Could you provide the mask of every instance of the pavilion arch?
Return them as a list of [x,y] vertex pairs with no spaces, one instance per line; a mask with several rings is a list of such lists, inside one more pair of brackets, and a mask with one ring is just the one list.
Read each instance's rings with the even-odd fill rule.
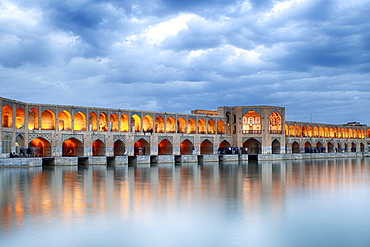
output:
[[275,139],[272,143],[272,154],[280,154],[280,148],[281,146],[279,141]]
[[330,136],[329,128],[327,127],[325,127],[324,132],[324,137],[329,138]]
[[58,115],[58,129],[61,130],[71,130],[72,125],[72,121],[71,114],[66,110],[62,110]]
[[80,111],[79,111],[75,113],[74,118],[74,130],[77,131],[85,131],[86,129],[86,117],[84,113]]
[[369,139],[370,137],[370,129],[366,130],[366,135]]
[[66,140],[65,140],[62,145],[62,156],[75,157],[79,157],[84,156],[84,147],[83,143],[79,140],[75,138],[71,138]]
[[284,127],[285,125],[285,136],[289,136],[289,126],[285,124]]
[[23,134],[18,134],[16,138],[16,144],[15,142],[16,149],[16,153],[22,153],[23,151],[23,155],[26,156],[25,152],[24,154],[25,140]]
[[322,149],[324,148],[322,143],[319,141],[316,143],[316,152],[321,153],[325,150]]
[[172,143],[168,140],[167,139],[163,139],[158,145],[158,155],[172,155],[173,153],[173,147]]
[[30,153],[30,155],[33,157],[50,157],[51,155],[51,146],[50,142],[43,138],[39,137],[34,139],[29,143]]
[[335,152],[335,148],[333,144],[334,143],[328,142],[327,145],[327,152],[330,153],[334,153]]
[[314,132],[313,136],[316,137],[324,137],[324,131],[323,127],[319,126],[321,127],[314,126]]
[[356,152],[357,150],[356,143],[352,142],[351,145],[351,152]]
[[300,153],[300,146],[298,142],[294,141],[292,144],[292,153]]
[[41,129],[44,130],[54,130],[55,128],[55,116],[54,112],[49,109],[48,109],[44,111],[41,116]]
[[123,132],[128,132],[129,128],[129,124],[128,117],[126,114],[122,114],[120,118],[120,131]]
[[146,140],[142,138],[135,142],[134,147],[134,155],[150,155],[150,145]]
[[134,132],[141,132],[141,118],[136,114],[134,114],[131,118],[131,131]]
[[353,138],[356,138],[354,139],[358,138],[357,132],[356,129],[353,129]]
[[196,132],[196,123],[194,119],[193,118],[189,118],[188,123],[188,133],[191,134],[195,134]]
[[307,136],[307,127],[306,126],[302,126],[302,136],[305,137]]
[[261,131],[261,119],[260,115],[256,112],[252,110],[251,110],[244,114],[242,120],[243,118],[243,133],[260,133]]
[[153,130],[153,119],[150,115],[146,115],[143,119],[143,131],[149,131],[149,132]]
[[99,114],[99,131],[108,131],[108,118],[106,113],[103,112]]
[[256,155],[261,153],[261,143],[255,139],[253,138],[251,138],[249,139],[243,143],[243,150],[246,150],[246,147],[248,151],[247,151],[249,155]]
[[312,147],[311,143],[307,141],[306,143],[305,141],[304,147],[305,153],[312,153]]
[[210,119],[208,122],[208,134],[215,134],[216,132],[216,128],[214,120]]
[[270,133],[273,133],[278,134],[282,133],[282,119],[281,115],[276,111],[274,111],[270,114],[269,118],[270,126],[269,124]]
[[104,142],[99,139],[95,140],[92,144],[92,156],[105,156],[106,152],[106,147]]
[[225,134],[225,125],[223,121],[222,120],[218,120],[217,123],[217,134]]
[[181,141],[180,148],[180,155],[192,155],[194,150],[194,146],[192,142],[189,140],[187,139],[182,142]]
[[181,118],[178,118],[177,123],[177,127],[178,131],[176,132],[181,133],[186,133],[186,121],[183,117],[179,117]]
[[164,119],[160,116],[158,116],[155,120],[155,132],[158,133],[164,133]]
[[331,138],[335,138],[336,136],[336,132],[335,128],[330,128],[329,131],[329,137]]
[[213,154],[213,146],[212,142],[211,142],[207,139],[203,141],[200,145],[200,154],[202,155]]
[[175,119],[171,116],[169,117],[167,117],[166,122],[166,133],[175,133],[176,131],[176,126],[175,122],[176,123]]
[[296,128],[296,136],[298,137],[302,136],[301,128],[300,125],[297,125]]
[[16,128],[19,129],[23,127],[24,126],[25,118],[25,113],[23,108],[22,107],[18,107],[16,111]]
[[119,126],[118,115],[116,113],[112,113],[110,116],[110,127],[111,131],[118,132],[119,128]]
[[2,108],[2,127],[8,127],[8,128],[12,127],[12,120],[13,112],[11,107],[7,104]]
[[348,133],[348,138],[353,138],[353,133],[352,129],[349,129],[348,131],[349,135]]
[[344,131],[345,134],[344,135],[345,138],[349,138],[349,131],[350,130],[346,129]]
[[307,136],[310,137],[314,136],[313,135],[313,131],[312,126],[308,126],[307,132]]
[[97,116],[95,112],[90,112],[89,121],[89,130],[92,131],[97,131],[98,129],[98,125]]
[[289,128],[289,136],[294,137],[295,135],[295,129],[294,125],[290,125]]
[[8,133],[7,133],[2,136],[2,153],[10,153],[12,150],[12,135]]
[[114,142],[114,156],[124,156],[126,151],[125,145],[123,141],[119,140],[118,140]]
[[30,130],[39,129],[39,123],[38,110],[37,110],[34,108],[33,108],[29,110],[28,117],[28,129]]
[[221,142],[218,149],[218,154],[227,154],[228,152],[228,148],[232,147],[231,146],[231,144],[226,140],[225,140]]
[[364,134],[363,130],[358,129],[357,133],[358,131],[358,137],[359,139],[363,139],[364,137],[363,132]]
[[201,118],[201,119],[198,120],[198,134],[206,134],[206,124],[205,120]]

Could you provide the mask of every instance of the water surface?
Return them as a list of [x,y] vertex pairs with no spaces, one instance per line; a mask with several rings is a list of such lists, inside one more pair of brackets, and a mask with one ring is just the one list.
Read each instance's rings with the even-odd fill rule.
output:
[[0,168],[0,246],[7,246],[370,246],[370,159],[330,159],[322,160],[288,161],[248,163],[205,163],[201,165],[168,165],[128,167],[86,166],[72,167],[30,168]]

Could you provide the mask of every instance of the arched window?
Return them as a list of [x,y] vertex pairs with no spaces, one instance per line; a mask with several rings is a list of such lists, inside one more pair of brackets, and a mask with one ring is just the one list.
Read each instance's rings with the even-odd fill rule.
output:
[[178,129],[178,133],[186,133],[186,122],[184,118],[182,117],[180,117],[177,121],[178,127],[177,127]]
[[175,127],[176,129],[175,120],[173,117],[168,117],[166,120],[166,133],[174,133],[176,132]]
[[128,132],[129,126],[128,120],[128,116],[126,114],[122,114],[120,118],[120,131],[123,132]]
[[194,119],[193,118],[189,118],[188,123],[188,133],[191,134],[195,134],[196,132],[196,123]]
[[143,119],[143,131],[149,131],[149,132],[153,130],[153,120],[151,116],[150,115],[146,115]]
[[276,111],[274,111],[270,114],[269,118],[270,126],[269,124],[270,132],[270,133],[275,134],[281,134],[282,132],[282,118],[280,114]]
[[86,129],[86,117],[84,113],[80,111],[78,111],[74,116],[74,130],[79,131],[85,131]]
[[61,130],[71,130],[72,121],[71,116],[71,114],[66,110],[64,110],[60,112],[58,116],[58,129]]
[[244,114],[243,119],[243,133],[261,133],[261,119],[260,115],[256,112],[252,110],[251,110]]
[[208,134],[215,134],[215,124],[214,120],[210,119],[208,122]]
[[136,114],[134,114],[131,118],[131,124],[132,132],[141,132],[141,118]]
[[99,119],[99,131],[108,131],[108,118],[106,113],[102,112],[101,114],[100,112]]
[[39,122],[38,111],[34,108],[33,108],[29,110],[28,117],[28,129],[31,130],[38,129],[39,127],[39,125],[38,120]]
[[24,111],[22,107],[18,107],[20,108],[17,108],[16,113],[16,128],[19,129],[23,127],[24,125],[25,120],[24,118],[25,114]]
[[110,117],[110,123],[111,131],[118,131],[118,117],[116,113],[112,113]]
[[12,127],[12,111],[11,107],[7,104],[2,108],[2,127],[8,127],[8,128]]
[[225,125],[223,121],[222,120],[218,120],[217,123],[217,134],[225,134]]
[[160,116],[158,116],[155,120],[155,132],[158,133],[164,133],[164,119]]
[[198,122],[198,134],[206,134],[206,125],[204,120],[203,119],[199,119]]
[[41,116],[41,129],[46,130],[54,130],[55,128],[55,116],[54,112],[49,109],[48,109],[44,111]]
[[294,125],[290,125],[289,128],[289,136],[294,137],[295,135],[295,129]]

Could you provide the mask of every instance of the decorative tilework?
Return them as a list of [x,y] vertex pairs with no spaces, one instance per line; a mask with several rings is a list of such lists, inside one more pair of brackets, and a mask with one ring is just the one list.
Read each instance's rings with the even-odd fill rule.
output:
[[62,140],[63,142],[68,139],[73,138],[74,138],[82,142],[83,144],[84,142],[84,135],[82,134],[62,134]]
[[141,139],[143,139],[149,143],[150,143],[150,136],[135,136],[134,139],[135,142]]
[[260,142],[261,144],[262,142],[262,138],[260,137],[252,137],[254,138],[248,137],[243,137],[242,140],[243,143],[250,139],[254,139]]
[[29,140],[31,141],[36,138],[40,138],[39,137],[44,139],[50,142],[51,144],[52,140],[52,135],[49,133],[29,133]]
[[172,143],[173,143],[173,136],[158,136],[158,143],[165,139],[166,139]]
[[182,142],[186,140],[188,140],[192,142],[194,145],[194,137],[192,136],[181,136],[180,138],[180,142]]
[[105,135],[99,134],[92,134],[91,137],[91,141],[93,142],[99,139],[100,140],[103,142],[105,142]]
[[113,137],[113,141],[116,142],[118,140],[120,140],[125,143],[126,141],[126,136],[124,135],[114,135]]

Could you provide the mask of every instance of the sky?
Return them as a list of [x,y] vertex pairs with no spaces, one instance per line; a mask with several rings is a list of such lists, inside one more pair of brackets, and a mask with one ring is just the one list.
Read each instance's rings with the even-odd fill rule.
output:
[[264,105],[286,107],[286,120],[294,121],[341,124],[354,121],[370,125],[370,0],[295,0],[281,1],[259,0],[190,0],[184,1],[176,0],[68,0],[64,1],[56,0],[1,0],[0,5],[0,96],[29,103],[56,104],[182,113],[189,113],[194,109],[216,110],[221,106],[247,106]]

